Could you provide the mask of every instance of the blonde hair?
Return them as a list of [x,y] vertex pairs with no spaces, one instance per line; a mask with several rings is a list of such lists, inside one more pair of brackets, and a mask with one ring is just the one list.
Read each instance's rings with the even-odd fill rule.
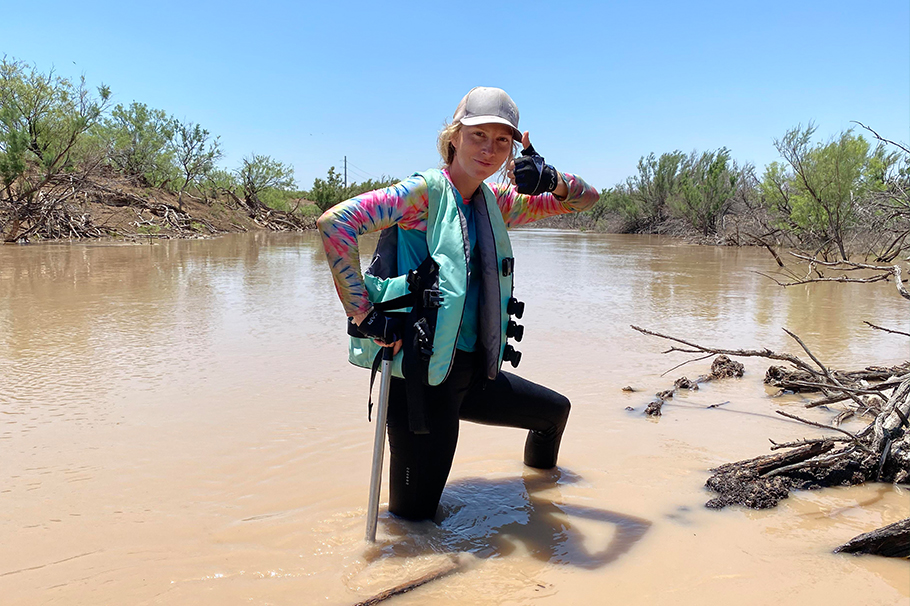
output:
[[455,148],[451,142],[454,136],[461,130],[462,126],[461,122],[455,122],[450,124],[446,124],[439,134],[437,144],[437,148],[441,156],[444,167],[448,167],[454,161],[455,153]]
[[[459,122],[454,122],[449,124],[445,124],[438,136],[437,145],[437,149],[441,157],[443,168],[449,167],[454,160],[456,151],[452,141],[456,134],[460,132],[463,125]],[[500,180],[505,183],[509,183],[506,175],[509,159],[507,157],[500,170]],[[513,135],[512,140],[512,156],[514,159],[521,141],[516,141]]]

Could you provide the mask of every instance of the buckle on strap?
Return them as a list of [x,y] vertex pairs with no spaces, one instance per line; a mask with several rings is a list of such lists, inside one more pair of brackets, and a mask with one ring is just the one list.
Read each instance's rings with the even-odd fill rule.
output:
[[433,352],[433,341],[431,331],[428,323],[425,318],[420,318],[414,325],[416,336],[416,345],[419,352],[424,361],[428,361]]
[[514,272],[514,257],[507,257],[502,259],[502,274],[505,278],[510,275]]
[[426,308],[438,308],[444,303],[444,298],[440,290],[436,289],[427,289],[423,291],[423,306]]
[[407,275],[406,281],[410,291],[415,292],[419,289],[421,280],[418,273],[416,269],[411,269]]
[[417,270],[412,269],[408,272],[406,280],[410,292],[419,295],[418,302],[421,302],[423,307],[431,309],[439,308],[443,303],[444,299],[440,290],[432,288],[422,289],[422,280]]

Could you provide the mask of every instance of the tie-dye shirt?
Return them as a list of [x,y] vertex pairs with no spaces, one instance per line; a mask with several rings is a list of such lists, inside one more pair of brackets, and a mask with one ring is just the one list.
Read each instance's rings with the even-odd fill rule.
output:
[[[400,229],[426,231],[428,216],[428,186],[423,178],[415,175],[387,188],[371,191],[342,202],[326,211],[317,222],[338,295],[348,316],[369,312],[371,308],[361,273],[357,237],[362,234],[381,230],[397,224]],[[562,200],[550,193],[533,196],[518,193],[514,186],[498,183],[489,184],[495,196],[507,227],[520,226],[550,216],[586,210],[592,207],[599,198],[598,192],[580,178],[568,173],[561,173],[568,188],[568,195]]]

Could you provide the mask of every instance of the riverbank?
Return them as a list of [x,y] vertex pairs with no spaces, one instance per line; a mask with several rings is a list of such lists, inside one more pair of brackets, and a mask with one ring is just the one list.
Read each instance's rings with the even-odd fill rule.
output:
[[[44,214],[55,214],[55,220],[42,228],[13,230],[14,218],[9,210],[0,209],[0,234],[4,240],[21,243],[102,238],[130,240],[179,239],[199,239],[225,234],[260,230],[273,231],[300,231],[315,228],[315,221],[322,212],[315,202],[302,198],[287,200],[283,208],[272,208],[262,203],[255,213],[237,197],[226,191],[204,197],[188,194],[182,198],[167,189],[144,187],[127,178],[92,176],[81,181],[75,194],[45,210]],[[525,227],[585,231],[609,234],[624,234],[624,222],[617,216],[601,216],[596,218],[590,213],[573,213],[544,219]],[[653,234],[681,238],[694,243],[714,245],[754,245],[755,241],[740,235],[741,220],[732,218],[723,224],[736,227],[714,237],[704,238],[684,222],[669,220],[657,228]],[[296,222],[276,222],[267,220],[273,214],[294,215]]]
[[[102,238],[127,240],[198,239],[233,233],[255,231],[304,231],[315,228],[316,220],[322,212],[316,202],[303,198],[278,196],[279,203],[271,206],[257,199],[252,202],[225,188],[208,188],[205,193],[187,193],[182,196],[168,189],[145,187],[128,178],[94,174],[74,179],[68,190],[65,184],[39,204],[33,205],[17,220],[12,209],[0,206],[0,241],[21,243]],[[695,230],[688,221],[670,216],[644,230],[630,231],[630,224],[617,213],[592,211],[549,217],[526,226],[530,228],[557,229],[606,234],[654,235],[678,238],[690,243],[712,246],[747,246],[786,247],[806,250],[817,248],[818,243],[810,237],[804,241],[785,231],[771,228],[767,217],[735,208],[717,222],[716,230],[707,235]],[[844,234],[849,250],[869,260],[879,261],[874,252],[881,235],[861,227]],[[893,243],[889,262],[905,249],[899,239]]]
[[[13,209],[0,209],[0,234],[4,241],[20,243],[101,238],[130,240],[149,239],[192,239],[212,237],[223,234],[261,230],[278,231],[313,228],[320,211],[314,202],[302,198],[287,200],[287,209],[276,209],[261,205],[253,210],[239,198],[227,191],[202,197],[186,192],[182,197],[168,189],[144,187],[127,178],[93,176],[83,178],[73,185],[67,195],[34,209],[27,215],[23,212],[17,218]],[[282,220],[292,214],[293,221]]]

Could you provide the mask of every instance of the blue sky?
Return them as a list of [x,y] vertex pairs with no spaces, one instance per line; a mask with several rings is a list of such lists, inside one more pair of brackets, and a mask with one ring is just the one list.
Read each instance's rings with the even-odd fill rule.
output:
[[221,137],[225,168],[235,168],[245,154],[266,154],[294,166],[298,186],[305,189],[348,156],[351,180],[388,175],[403,176],[438,164],[434,138],[461,98],[474,85],[499,86],[508,91],[520,108],[522,128],[529,130],[535,147],[557,168],[578,173],[598,188],[607,188],[633,173],[640,155],[730,147],[734,159],[761,167],[778,158],[772,142],[797,124],[815,120],[821,141],[860,120],[890,139],[910,142],[910,2],[899,0],[856,2],[562,2],[361,2],[191,2],[41,2],[39,7],[21,0],[2,9],[0,53],[70,77],[84,74],[90,84],[107,83],[119,104],[137,101],[199,124]]

